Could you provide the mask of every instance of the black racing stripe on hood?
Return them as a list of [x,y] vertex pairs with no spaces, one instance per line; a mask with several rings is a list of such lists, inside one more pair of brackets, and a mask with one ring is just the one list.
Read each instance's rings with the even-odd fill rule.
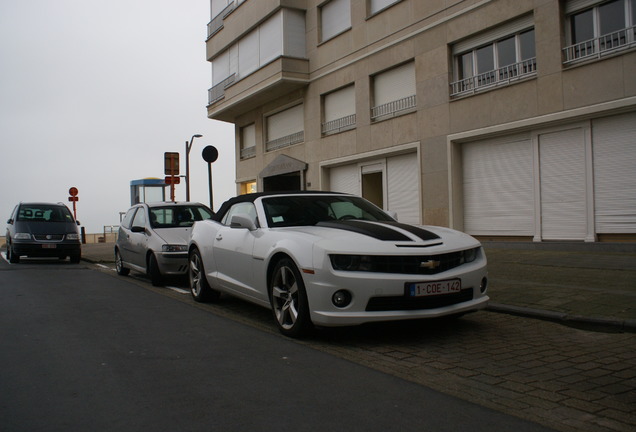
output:
[[409,232],[414,235],[425,241],[440,239],[439,236],[427,230],[411,225],[401,223],[397,222],[385,222],[386,224],[394,226]]
[[375,238],[379,240],[388,241],[412,241],[410,238],[389,226],[386,225],[354,220],[350,220],[346,221],[323,221],[318,223],[317,226],[324,227],[346,230]]

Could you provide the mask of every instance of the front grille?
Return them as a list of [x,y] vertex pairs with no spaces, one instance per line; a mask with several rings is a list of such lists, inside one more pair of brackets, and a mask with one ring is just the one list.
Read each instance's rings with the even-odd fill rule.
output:
[[473,299],[473,288],[466,288],[457,293],[436,296],[418,297],[397,296],[385,297],[375,297],[370,299],[366,307],[366,311],[373,312],[383,311],[406,310],[433,309],[452,305],[468,301]]
[[60,234],[37,234],[39,235],[34,235],[35,240],[40,241],[62,241],[64,237],[64,235]]
[[434,255],[417,255],[413,256],[405,255],[350,255],[336,254],[330,255],[332,266],[335,270],[346,271],[358,271],[382,273],[424,275],[433,275],[444,272],[457,267],[467,262],[473,261],[476,257],[477,252],[475,248],[470,250]]

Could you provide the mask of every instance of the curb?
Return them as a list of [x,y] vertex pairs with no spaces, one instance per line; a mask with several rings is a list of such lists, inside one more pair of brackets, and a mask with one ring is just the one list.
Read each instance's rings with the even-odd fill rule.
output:
[[539,319],[554,322],[581,329],[603,332],[617,332],[636,333],[636,320],[628,319],[623,320],[614,318],[594,317],[588,317],[557,312],[530,308],[526,307],[494,303],[490,302],[486,309],[494,312]]

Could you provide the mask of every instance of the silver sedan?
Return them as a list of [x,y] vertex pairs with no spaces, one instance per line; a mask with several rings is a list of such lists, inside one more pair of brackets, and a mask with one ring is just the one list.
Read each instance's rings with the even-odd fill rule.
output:
[[128,275],[131,269],[147,274],[150,278],[153,285],[161,286],[165,275],[183,275],[187,273],[188,267],[188,242],[193,224],[197,221],[209,219],[213,216],[213,212],[207,207],[199,203],[181,202],[159,202],[157,203],[140,203],[128,210],[120,226],[115,247],[115,254],[116,268],[119,275]]

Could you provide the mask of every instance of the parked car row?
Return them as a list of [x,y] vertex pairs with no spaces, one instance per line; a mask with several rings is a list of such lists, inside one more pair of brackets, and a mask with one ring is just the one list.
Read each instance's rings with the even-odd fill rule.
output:
[[[188,276],[192,296],[197,302],[215,301],[224,293],[270,308],[281,333],[293,337],[300,336],[314,326],[343,326],[382,321],[458,316],[484,308],[488,303],[486,258],[480,243],[469,235],[447,228],[399,223],[396,218],[361,197],[333,192],[285,192],[242,195],[226,201],[216,214],[203,204],[190,202],[141,203],[131,207],[121,222],[114,250],[117,274],[125,276],[132,270],[148,274],[153,285],[162,285],[166,277],[173,275]],[[81,252],[78,224],[63,203],[20,203],[11,214],[7,230],[7,258],[12,263],[18,263],[21,256],[70,257],[72,262],[80,262]]]
[[193,299],[200,302],[215,301],[224,293],[270,308],[281,333],[293,337],[302,335],[313,326],[342,326],[381,321],[457,316],[484,308],[488,302],[486,258],[480,243],[469,235],[448,228],[402,224],[386,212],[360,197],[344,194],[320,192],[291,192],[287,193],[261,193],[238,196],[225,202],[216,214],[203,205],[191,203],[140,204],[130,209],[122,222],[115,250],[117,272],[124,276],[132,269],[147,273],[155,285],[161,284],[164,275],[187,274]]

